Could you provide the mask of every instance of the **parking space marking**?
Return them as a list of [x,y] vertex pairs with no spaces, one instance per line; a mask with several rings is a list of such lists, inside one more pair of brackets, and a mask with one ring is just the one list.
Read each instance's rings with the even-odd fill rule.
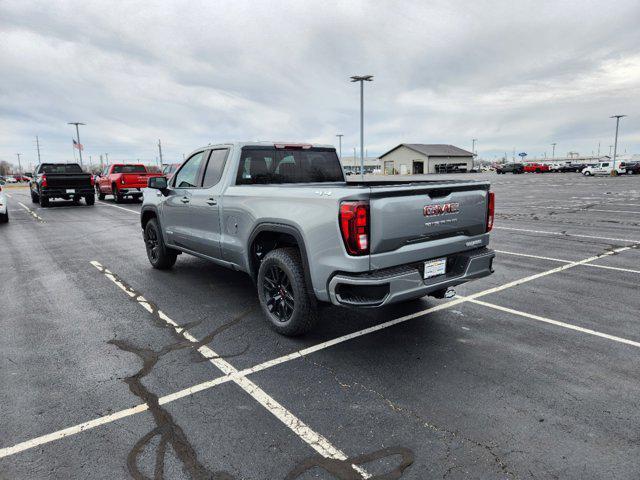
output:
[[[232,367],[233,371],[222,376],[187,388],[159,398],[159,403],[163,405],[231,381],[238,382],[244,377],[334,346],[405,322],[431,313],[447,309],[466,302],[480,303],[477,298],[525,283],[529,281],[597,260],[622,251],[629,250],[633,247],[621,247],[621,248],[588,258],[584,260],[569,263],[557,268],[526,277],[506,284],[463,297],[459,296],[453,300],[410,314],[326,341],[279,357],[240,371]],[[8,447],[0,449],[0,458],[18,453],[22,451],[97,427],[147,410],[146,403],[67,428]],[[109,278],[131,298],[137,295],[116,279],[110,272]],[[152,310],[150,304],[140,295],[137,300],[148,311]],[[619,341],[620,337],[609,336],[606,334],[596,335],[610,340]],[[576,326],[575,330],[585,333],[592,333],[587,329],[582,329]],[[91,262],[93,266],[99,269],[105,269],[97,262]],[[183,331],[175,322],[171,321],[176,331]],[[630,340],[620,339],[629,344],[639,343]],[[557,322],[550,319],[543,319],[549,323]],[[206,347],[208,351],[214,354],[212,350]],[[212,361],[222,359],[208,359]],[[531,315],[521,312],[526,316]],[[165,318],[170,319],[162,313]]]
[[[226,375],[235,375],[232,380],[235,383],[318,453],[326,458],[341,460],[348,460],[346,454],[332,445],[326,438],[312,429],[268,394],[256,384],[244,376],[237,375],[239,371],[206,345],[200,345],[196,350],[206,359]],[[137,303],[150,313],[154,313],[152,306],[144,297],[125,284],[113,273],[96,261],[89,262],[130,297],[135,299]],[[191,343],[200,344],[199,340],[157,308],[156,314],[179,334]],[[359,467],[351,466],[365,479],[371,476]]]
[[44,220],[31,209],[25,205],[21,202],[18,202],[18,204],[22,207],[33,217],[40,222],[44,223]]
[[[493,250],[497,253],[516,256],[539,259],[558,262],[563,263],[572,263],[572,260],[567,260],[550,257],[519,253],[507,251],[499,250]],[[583,265],[583,266],[626,272],[640,274],[640,270],[629,269],[625,268],[603,265],[588,263]]]
[[130,209],[116,205],[115,205],[102,201],[99,200],[98,202],[102,205],[108,206],[114,208],[116,208],[138,215],[140,214],[140,211]]
[[595,239],[600,240],[604,240],[625,242],[638,244],[640,241],[639,239],[627,239],[606,237],[569,233],[563,232],[547,231],[526,229],[509,227],[495,226],[492,228],[496,229],[514,231],[552,235],[567,237],[574,237]]
[[13,198],[12,194],[11,194],[7,192],[6,191],[6,196],[9,198]]
[[546,323],[587,334],[603,338],[620,343],[626,344],[640,349],[640,342],[612,335],[571,324],[536,315],[502,306],[475,299],[467,298],[469,302],[523,317]]

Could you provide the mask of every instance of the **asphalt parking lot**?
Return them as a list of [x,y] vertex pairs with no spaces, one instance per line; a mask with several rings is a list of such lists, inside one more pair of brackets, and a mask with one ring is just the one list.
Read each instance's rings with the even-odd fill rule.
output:
[[139,226],[138,203],[114,204],[110,197],[91,208],[58,201],[46,210],[31,202],[26,189],[8,188],[11,222],[0,226],[0,323],[4,334],[0,339],[0,479],[175,478],[256,479],[599,478],[639,479],[640,473],[640,176],[586,178],[579,174],[504,175],[470,174],[470,178],[490,178],[496,195],[496,222],[491,245],[497,252],[494,275],[459,287],[457,298],[442,301],[431,298],[377,310],[324,309],[317,329],[303,338],[291,339],[272,332],[264,320],[249,277],[182,254],[173,271],[152,270],[147,260]]

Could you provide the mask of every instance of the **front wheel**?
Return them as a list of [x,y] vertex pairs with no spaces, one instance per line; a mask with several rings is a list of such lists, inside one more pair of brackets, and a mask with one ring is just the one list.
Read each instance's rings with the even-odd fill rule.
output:
[[582,173],[584,174],[582,175],[586,176],[590,176],[592,174],[588,171],[586,171]]
[[276,248],[267,254],[259,267],[257,283],[258,294],[261,307],[271,327],[278,333],[288,336],[296,336],[304,334],[314,326],[317,320],[317,312],[315,303],[307,288],[300,254],[297,248]]
[[177,259],[177,253],[173,250],[168,248],[164,243],[157,220],[153,218],[147,222],[144,231],[144,237],[147,255],[152,267],[157,269],[164,270],[171,268],[175,263]]
[[41,195],[40,194],[39,199],[40,206],[44,208],[49,207],[49,198],[48,198]]
[[105,194],[101,192],[99,187],[97,184],[95,188],[97,196],[99,200],[104,200],[105,198]]

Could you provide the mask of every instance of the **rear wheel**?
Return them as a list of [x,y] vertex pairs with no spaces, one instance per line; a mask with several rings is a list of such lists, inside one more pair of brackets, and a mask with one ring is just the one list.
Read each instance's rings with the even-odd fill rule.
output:
[[79,195],[75,195],[72,200],[73,200],[74,205],[79,205],[81,198]]
[[257,283],[259,299],[263,312],[267,318],[271,327],[279,333],[288,336],[295,336],[304,334],[316,324],[317,314],[315,302],[310,295],[306,283],[299,251],[295,248],[288,247],[273,250],[266,255],[259,268]]
[[592,174],[588,171],[584,171],[583,174],[585,176],[589,176]]
[[171,268],[175,264],[177,257],[177,252],[169,248],[165,245],[161,235],[159,226],[156,219],[152,218],[146,223],[144,231],[144,239],[148,258],[153,268],[163,270]]
[[30,193],[31,195],[31,199],[33,203],[37,203],[39,202],[39,198],[37,193],[35,193],[32,189]]
[[95,188],[97,196],[99,200],[104,200],[105,198],[105,194],[100,191],[100,189],[97,184],[95,187]]
[[120,203],[123,201],[123,197],[122,196],[119,192],[116,184],[113,184],[112,187],[112,192],[115,203]]
[[0,214],[0,223],[7,223],[9,220],[9,214],[7,209],[6,213],[2,214]]
[[85,197],[85,201],[88,206],[93,206],[95,203],[95,195],[88,195],[86,196]]
[[44,208],[49,207],[49,198],[41,195],[40,194],[39,199],[40,206]]

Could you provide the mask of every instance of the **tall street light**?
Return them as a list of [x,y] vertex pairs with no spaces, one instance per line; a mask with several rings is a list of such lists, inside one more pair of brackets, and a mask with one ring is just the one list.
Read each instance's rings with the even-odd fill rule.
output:
[[552,148],[552,160],[555,159],[555,148],[557,144],[558,143],[553,143],[551,144]]
[[472,139],[472,171],[474,167],[474,162],[476,155],[476,153],[475,146],[478,140],[478,139],[473,138],[475,139]]
[[373,75],[366,75],[362,76],[351,76],[351,82],[360,82],[360,155],[361,159],[360,163],[361,169],[361,177],[364,178],[364,132],[363,128],[364,116],[364,99],[363,101],[364,91],[363,86],[365,81],[373,81]]
[[82,145],[80,141],[79,132],[79,125],[85,125],[84,123],[78,122],[68,122],[69,125],[75,125],[76,128],[77,140],[79,155],[81,168],[83,166],[82,155],[82,149],[83,149]]
[[339,140],[339,157],[342,162],[342,137],[345,135],[341,134],[336,134],[336,138],[337,136]]
[[615,139],[614,144],[613,163],[613,172],[615,172],[616,165],[617,147],[619,124],[620,118],[626,117],[628,115],[616,115],[609,117],[611,118],[615,118],[616,120],[616,124]]

